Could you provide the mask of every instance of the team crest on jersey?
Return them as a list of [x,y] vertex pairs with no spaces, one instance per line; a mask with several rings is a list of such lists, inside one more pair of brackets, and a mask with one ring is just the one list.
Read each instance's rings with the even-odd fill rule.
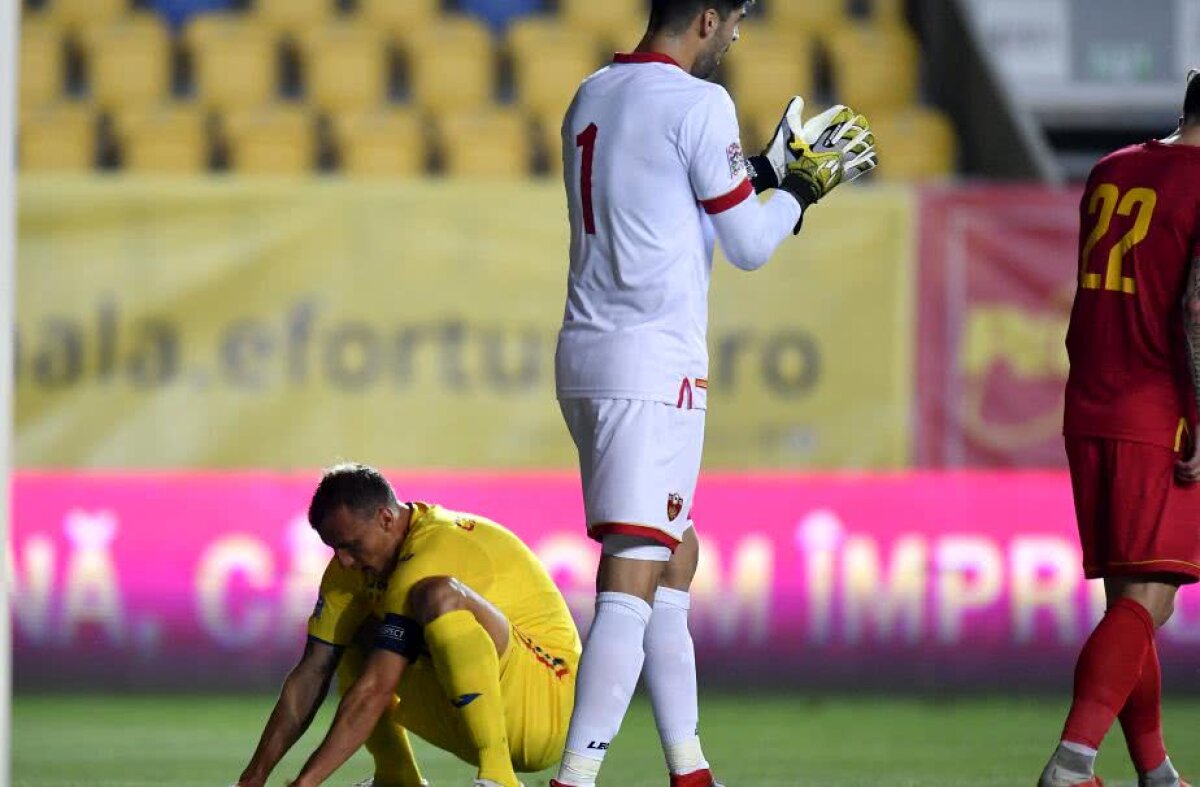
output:
[[667,513],[669,521],[673,521],[678,517],[682,510],[683,504],[683,497],[677,493],[672,493],[668,495],[667,506]]
[[475,530],[478,523],[472,519],[464,517],[459,517],[454,520],[454,524],[458,527],[469,532]]
[[746,173],[746,160],[740,143],[735,142],[728,147],[727,152],[730,168],[731,178],[735,178]]

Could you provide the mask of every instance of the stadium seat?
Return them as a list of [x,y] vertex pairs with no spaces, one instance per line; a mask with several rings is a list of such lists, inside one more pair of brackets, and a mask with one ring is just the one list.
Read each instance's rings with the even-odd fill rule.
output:
[[446,173],[452,176],[514,178],[527,177],[531,170],[531,135],[527,119],[515,109],[495,109],[468,111],[444,116],[439,123],[441,150]]
[[88,105],[63,103],[22,113],[20,120],[19,155],[20,167],[25,172],[90,172],[96,164],[96,127],[94,111]]
[[548,176],[555,178],[561,178],[563,167],[563,161],[562,126],[561,119],[557,122],[546,119],[537,124],[536,139],[540,145],[545,158]]
[[149,106],[163,101],[169,93],[171,84],[171,45],[166,26],[153,13],[128,16],[113,24],[89,29],[81,38],[86,58],[92,99],[101,109],[108,110]]
[[867,4],[870,18],[873,23],[881,25],[904,23],[905,19],[905,0],[868,0]]
[[406,109],[379,109],[370,111],[340,114],[333,119],[333,130],[341,155],[342,172],[354,177],[414,177],[424,173],[428,157],[428,148],[424,122],[418,112]]
[[546,0],[457,0],[457,9],[483,19],[496,33],[503,33],[513,21],[522,17],[544,11],[547,4]]
[[168,104],[150,108],[132,110],[115,115],[115,132],[121,146],[124,169],[130,172],[164,174],[196,174],[208,170],[211,157],[206,114],[200,107],[192,104]]
[[23,109],[37,108],[60,100],[63,94],[65,71],[65,56],[62,32],[58,24],[44,14],[26,16],[21,25],[20,38],[19,71],[20,75],[19,102]]
[[806,35],[820,35],[822,31],[830,31],[838,29],[848,21],[847,0],[772,0],[766,10],[765,21],[776,29]]
[[913,105],[917,102],[919,59],[917,43],[907,28],[899,25],[881,26],[853,25],[838,31],[828,42],[835,94],[838,102],[849,105],[868,116]]
[[394,40],[402,40],[429,27],[437,19],[441,12],[441,0],[358,0],[358,18],[372,27],[381,31]]
[[608,47],[621,51],[630,51],[635,47],[645,30],[648,6],[645,0],[573,0],[560,0],[559,6],[562,19],[570,25],[600,36]]
[[909,107],[896,112],[878,115],[871,120],[880,156],[880,165],[876,171],[878,178],[890,181],[919,181],[949,177],[954,174],[957,151],[956,134],[948,118],[936,110],[920,107]]
[[513,64],[513,71],[518,103],[540,121],[545,120],[557,127],[582,80],[595,70],[599,63],[597,40],[593,35],[563,25],[550,17],[533,17],[514,22],[510,28],[507,41]]
[[241,15],[227,14],[199,15],[187,28],[186,39],[192,58],[192,67],[197,96],[205,107],[221,111],[258,106],[272,99],[277,91],[278,52],[272,35]]
[[383,104],[388,97],[389,64],[382,32],[363,24],[335,23],[312,30],[298,39],[303,61],[308,100],[321,111],[330,112],[368,108]]
[[325,24],[330,21],[335,10],[336,0],[255,0],[253,15],[265,28],[277,34],[296,37]]
[[74,35],[88,28],[110,24],[131,10],[130,0],[50,0],[47,11],[56,21]]
[[316,143],[312,119],[306,107],[291,105],[270,105],[228,115],[224,125],[224,137],[227,142],[231,167],[234,171],[244,174],[266,175],[303,174],[313,171],[316,157]]
[[410,36],[407,41],[409,84],[414,104],[435,114],[446,111],[463,110],[491,104],[493,99],[495,61],[490,33],[482,23],[469,17],[448,16]]
[[727,84],[740,112],[757,117],[774,111],[777,118],[781,115],[788,98],[793,95],[811,96],[813,92],[815,50],[809,38],[800,35],[776,32],[761,26],[746,25],[742,42],[732,50],[725,63],[728,75]]

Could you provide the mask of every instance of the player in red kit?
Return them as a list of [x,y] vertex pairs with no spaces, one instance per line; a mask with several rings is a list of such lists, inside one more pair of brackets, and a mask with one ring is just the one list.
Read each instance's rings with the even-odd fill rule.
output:
[[1154,634],[1171,616],[1178,587],[1200,580],[1200,442],[1195,435],[1200,387],[1200,70],[1190,72],[1182,122],[1172,137],[1123,149],[1106,157],[1092,170],[1082,199],[1079,279],[1067,337],[1070,362],[1064,429],[1086,577],[1104,579],[1109,609],[1081,651],[1074,676],[1074,697],[1060,743],[1041,776],[1039,787],[1101,786],[1094,772],[1095,755],[1113,722],[1119,720],[1142,787],[1186,787],[1167,756],[1161,726],[1161,674]]

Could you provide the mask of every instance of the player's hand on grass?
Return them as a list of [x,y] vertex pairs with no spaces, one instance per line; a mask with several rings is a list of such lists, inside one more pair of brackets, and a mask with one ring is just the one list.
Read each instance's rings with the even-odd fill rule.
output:
[[1181,482],[1190,484],[1200,482],[1200,440],[1198,440],[1189,458],[1177,461],[1175,469],[1175,477]]

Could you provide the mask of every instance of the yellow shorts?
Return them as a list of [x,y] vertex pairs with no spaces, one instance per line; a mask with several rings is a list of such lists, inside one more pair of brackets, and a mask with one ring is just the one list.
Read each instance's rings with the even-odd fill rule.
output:
[[[500,682],[505,708],[506,726],[514,769],[521,772],[538,772],[557,762],[562,753],[573,707],[577,662],[575,654],[560,654],[510,625],[509,645],[500,660]],[[408,730],[435,746],[454,754],[466,762],[477,766],[477,756],[459,714],[455,712],[439,681],[430,658],[423,657],[406,668],[399,685],[398,700],[390,711],[390,722]],[[365,653],[357,648],[348,648],[343,657],[338,676],[343,693],[361,671]]]

